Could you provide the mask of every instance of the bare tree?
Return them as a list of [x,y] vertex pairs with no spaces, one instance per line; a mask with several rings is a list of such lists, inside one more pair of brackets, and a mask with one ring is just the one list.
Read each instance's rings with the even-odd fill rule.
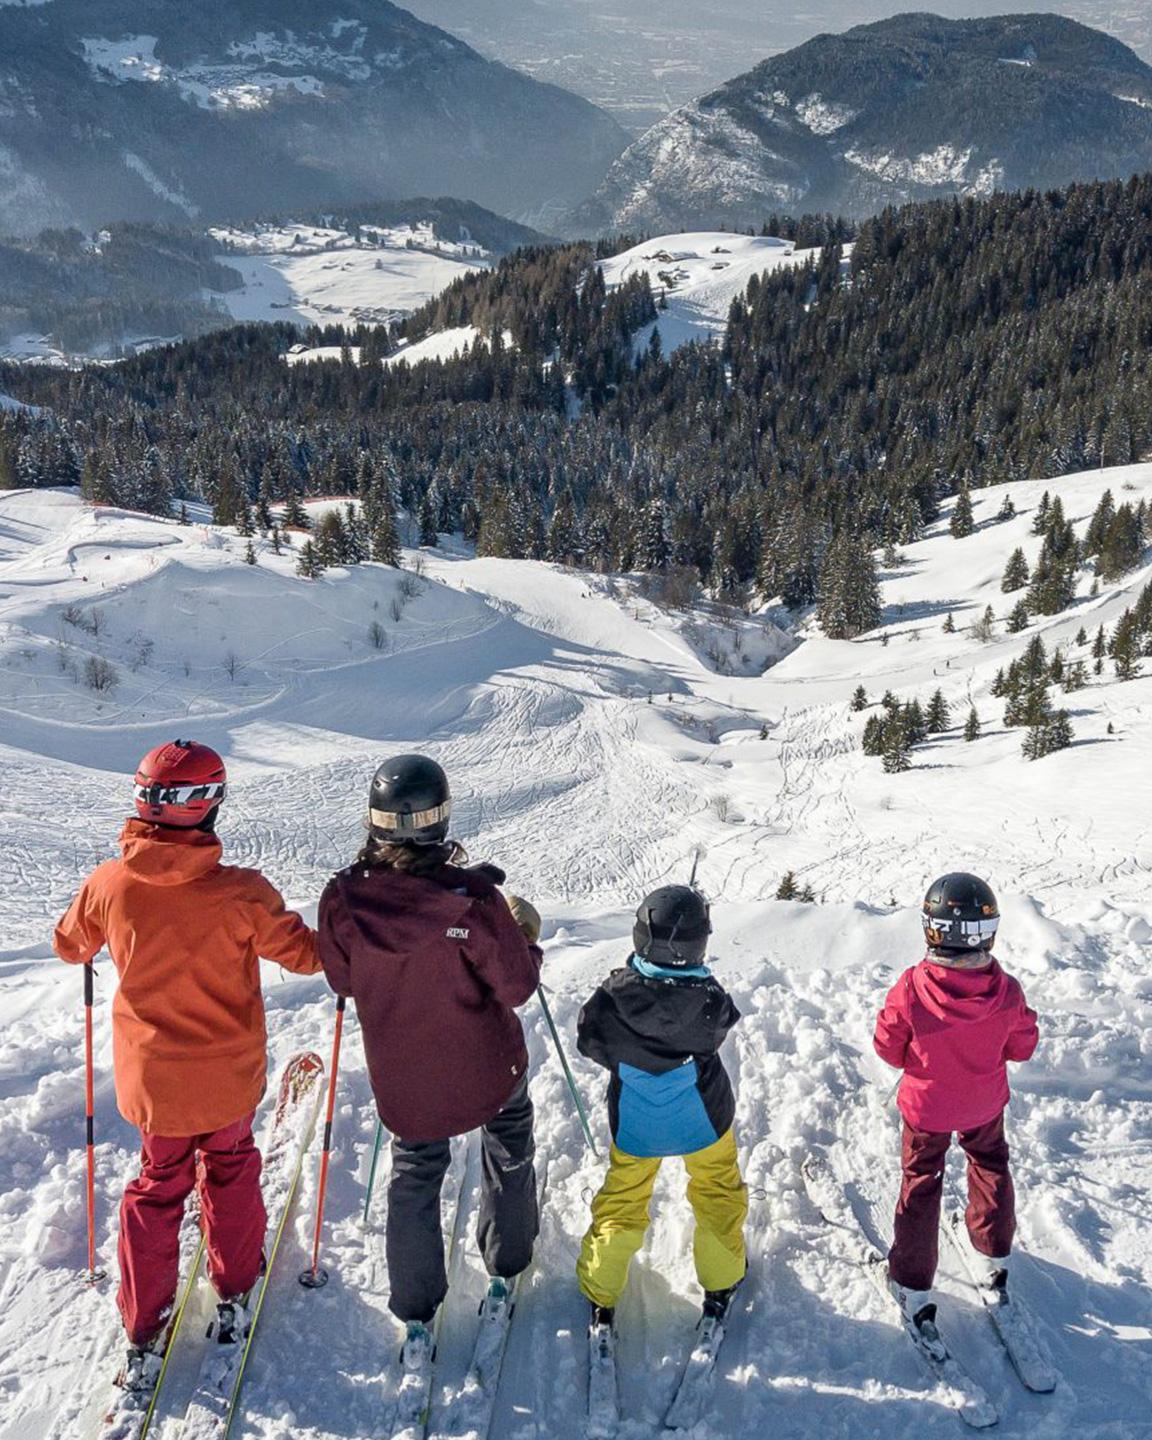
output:
[[84,668],[84,677],[87,687],[99,693],[111,692],[119,683],[119,674],[115,666],[105,658],[92,655],[87,658]]

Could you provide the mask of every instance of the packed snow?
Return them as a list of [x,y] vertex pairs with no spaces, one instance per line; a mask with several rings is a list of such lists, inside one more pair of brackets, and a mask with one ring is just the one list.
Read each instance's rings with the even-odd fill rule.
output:
[[[602,267],[608,288],[616,287],[639,273],[647,273],[654,295],[666,302],[657,322],[665,354],[687,342],[720,340],[725,333],[732,301],[746,293],[750,280],[787,266],[801,265],[818,256],[819,250],[797,250],[793,242],[773,237],[750,236],[724,231],[669,234],[638,245],[604,262]],[[635,337],[638,350],[648,345],[654,326],[648,326]]]
[[[698,873],[715,906],[714,964],[746,1015],[725,1051],[738,1088],[738,1128],[751,1195],[751,1282],[738,1304],[702,1435],[917,1439],[960,1433],[946,1396],[931,1385],[884,1301],[819,1220],[802,1187],[799,1164],[812,1147],[825,1151],[878,1241],[886,1235],[897,1176],[897,1124],[888,1102],[894,1077],[870,1052],[871,1019],[894,975],[922,953],[916,901],[937,872],[972,867],[999,888],[1005,915],[1000,953],[1041,1013],[1039,1055],[1015,1072],[1011,1118],[1021,1224],[1017,1291],[1033,1305],[1062,1377],[1051,1397],[1022,1391],[955,1259],[943,1252],[940,1317],[957,1351],[1001,1406],[1000,1434],[1022,1440],[1135,1440],[1150,1433],[1152,1314],[1152,964],[1152,676],[1118,684],[1109,673],[1072,697],[1075,748],[1028,765],[988,689],[996,672],[1039,630],[1051,649],[1116,618],[1152,575],[1149,565],[1020,634],[980,642],[969,628],[988,605],[1007,613],[998,578],[1017,544],[1036,557],[1030,522],[1044,488],[1059,494],[1080,531],[1107,485],[1119,502],[1152,499],[1152,465],[1009,487],[1020,516],[997,523],[1003,490],[976,492],[976,534],[955,541],[944,518],[883,575],[884,625],[857,641],[775,640],[764,674],[722,674],[684,632],[704,614],[660,611],[631,582],[534,563],[470,558],[458,544],[422,553],[424,575],[366,566],[305,582],[259,538],[253,567],[234,533],[83,506],[71,492],[0,494],[0,923],[0,1216],[0,1440],[82,1436],[117,1341],[109,1286],[85,1289],[81,976],[51,958],[50,927],[89,868],[112,852],[136,759],[159,739],[190,733],[225,752],[233,781],[221,829],[229,858],[260,867],[310,915],[326,876],[355,853],[371,770],[386,753],[423,748],[445,763],[457,787],[457,831],[475,858],[496,861],[545,914],[546,984],[569,1047],[580,1001],[628,952],[632,908],[650,886]],[[313,1154],[275,1273],[234,1436],[248,1440],[348,1440],[371,1433],[394,1382],[398,1329],[386,1312],[382,1184],[366,1229],[360,1222],[375,1119],[355,1020],[342,1054],[324,1256],[333,1283],[309,1293],[294,1282],[307,1257],[317,1165]],[[572,1268],[602,1163],[588,1156],[536,1003],[524,1009],[549,1187],[538,1263],[519,1303],[492,1434],[502,1440],[574,1440],[583,1433],[584,1315]],[[658,1187],[653,1230],[620,1310],[623,1440],[655,1436],[692,1337],[697,1301],[679,1166],[669,1163]],[[958,723],[974,701],[986,733],[970,745],[954,730],[916,751],[913,771],[889,777],[858,749],[863,720],[848,704],[861,682],[874,703],[888,686],[904,699],[942,687]],[[111,1086],[111,964],[101,964],[96,1018],[99,1252],[114,1271],[115,1203],[135,1163],[134,1134],[117,1118]],[[272,1062],[330,1044],[334,1005],[322,982],[266,974]],[[457,1262],[441,1340],[439,1382],[460,1383],[484,1280],[472,1242]],[[175,1440],[203,1326],[187,1324],[155,1435]],[[601,1075],[574,1060],[600,1145],[607,1142]],[[818,894],[814,906],[771,899],[786,869]],[[83,683],[90,658],[114,665],[119,683],[103,692]],[[437,1391],[431,1429],[450,1428]]]
[[286,321],[298,324],[356,325],[389,322],[405,316],[435,297],[456,279],[488,263],[488,255],[473,243],[440,241],[429,226],[365,227],[356,233],[334,228],[289,225],[251,231],[215,230],[212,234],[225,248],[224,262],[243,276],[244,288],[218,297],[236,321]]

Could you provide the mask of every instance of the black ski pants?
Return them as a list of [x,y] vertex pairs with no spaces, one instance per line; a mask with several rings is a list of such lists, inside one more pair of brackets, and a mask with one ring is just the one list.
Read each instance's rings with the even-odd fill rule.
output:
[[[390,1284],[390,1310],[402,1321],[430,1322],[448,1289],[441,1219],[441,1190],[451,1159],[450,1141],[408,1142],[397,1137],[392,1140],[392,1163],[386,1226],[386,1250]],[[538,1203],[534,1165],[534,1112],[525,1076],[505,1106],[481,1131],[482,1180],[477,1233],[479,1247],[490,1275],[511,1278],[525,1269],[530,1262],[539,1227]]]

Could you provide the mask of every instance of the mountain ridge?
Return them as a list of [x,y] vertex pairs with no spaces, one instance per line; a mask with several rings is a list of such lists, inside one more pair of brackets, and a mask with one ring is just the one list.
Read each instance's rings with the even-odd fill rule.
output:
[[616,122],[586,101],[481,57],[462,42],[384,0],[205,0],[193,8],[152,0],[54,0],[46,6],[0,8],[0,155],[0,231],[26,234],[48,225],[96,226],[110,220],[206,221],[423,194],[454,195],[519,219],[542,221],[591,192],[627,138]]
[[574,228],[689,228],[717,224],[756,225],[774,208],[866,215],[894,204],[958,193],[984,195],[1000,189],[1057,187],[1076,180],[1120,177],[1152,165],[1152,70],[1119,40],[1055,15],[1016,15],[960,22],[914,11],[834,35],[821,35],[782,55],[772,57],[670,116],[640,138],[613,164],[594,201],[574,218]]

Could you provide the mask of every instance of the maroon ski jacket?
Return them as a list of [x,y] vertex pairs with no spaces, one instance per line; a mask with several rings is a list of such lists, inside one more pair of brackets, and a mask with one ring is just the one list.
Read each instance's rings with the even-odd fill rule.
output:
[[387,869],[354,865],[334,876],[322,895],[319,912],[319,955],[332,990],[355,1001],[375,1098],[383,1123],[395,1135],[409,1142],[435,1141],[471,1131],[491,1121],[509,1099],[528,1066],[524,1035],[514,1009],[529,1000],[539,983],[541,951],[525,939],[496,885],[494,867],[467,869],[447,866],[429,877],[415,877]]

